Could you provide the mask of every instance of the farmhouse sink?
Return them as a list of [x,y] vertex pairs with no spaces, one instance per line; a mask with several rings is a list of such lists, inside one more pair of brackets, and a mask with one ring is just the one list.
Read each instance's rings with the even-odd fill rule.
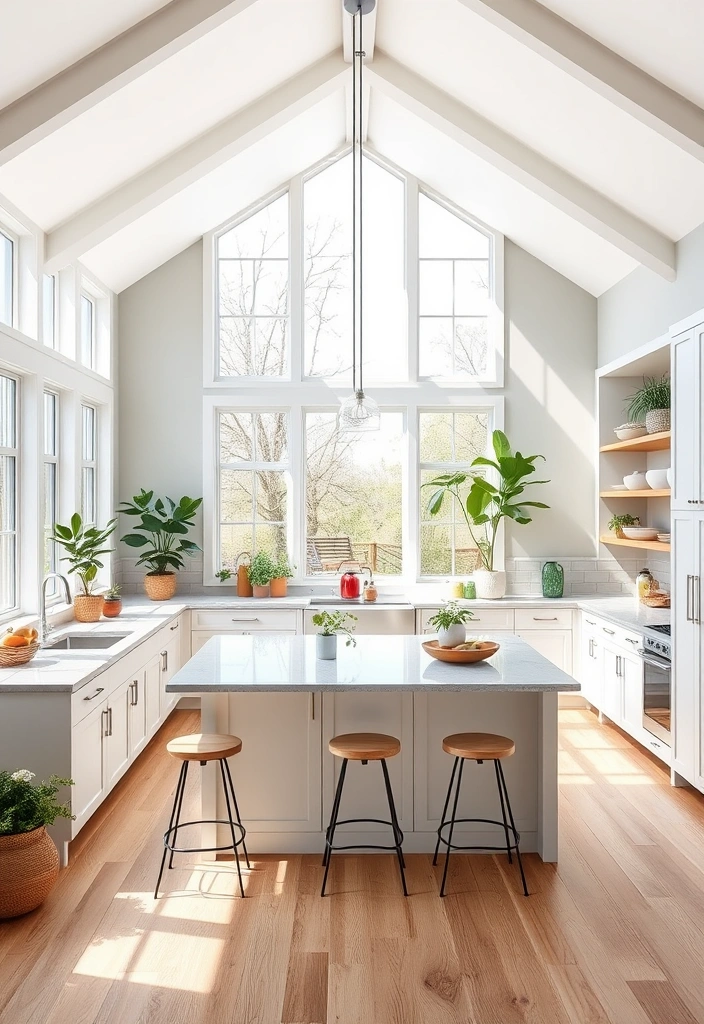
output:
[[111,648],[130,634],[114,634],[98,633],[94,634],[84,633],[68,633],[58,639],[44,645],[44,650],[94,650]]

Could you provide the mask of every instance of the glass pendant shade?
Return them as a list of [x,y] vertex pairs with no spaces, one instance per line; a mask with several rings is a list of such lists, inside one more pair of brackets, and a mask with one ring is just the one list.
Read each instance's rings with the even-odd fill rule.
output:
[[377,403],[372,399],[366,396],[363,391],[357,391],[342,403],[338,416],[338,429],[342,431],[374,431],[380,429],[380,412]]

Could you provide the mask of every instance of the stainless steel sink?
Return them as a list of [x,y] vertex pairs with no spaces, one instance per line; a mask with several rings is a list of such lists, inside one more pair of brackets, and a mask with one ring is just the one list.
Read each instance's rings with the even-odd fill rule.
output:
[[382,605],[392,605],[406,607],[410,607],[409,602],[401,595],[396,596],[390,595],[379,596],[375,602],[365,602],[362,597],[355,599],[344,599],[339,596],[327,595],[329,596],[311,597],[311,608],[324,605],[327,606],[333,605],[340,606],[357,606],[372,607]]
[[67,634],[60,638],[44,645],[44,650],[89,650],[106,649],[115,645],[130,634],[113,634],[99,633],[93,634],[77,633],[75,634]]

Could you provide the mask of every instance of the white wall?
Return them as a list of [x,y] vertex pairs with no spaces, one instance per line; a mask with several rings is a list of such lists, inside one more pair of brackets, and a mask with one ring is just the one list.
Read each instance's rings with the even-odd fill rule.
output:
[[[511,441],[526,454],[541,453],[546,456],[545,475],[553,481],[537,497],[551,505],[551,512],[538,513],[533,525],[515,530],[507,545],[508,556],[575,555],[594,556],[594,408],[596,353],[596,299],[507,240],[505,251],[505,282],[507,335],[506,428]],[[141,486],[176,496],[202,494],[201,444],[202,376],[202,247],[197,243],[119,295],[120,367],[120,450],[119,499],[133,495]],[[200,523],[194,538],[200,542]]]
[[671,325],[704,307],[704,225],[700,225],[676,244],[677,276],[675,282],[668,282],[647,268],[638,267],[620,282],[604,293],[598,300],[598,360],[602,366],[667,333]]

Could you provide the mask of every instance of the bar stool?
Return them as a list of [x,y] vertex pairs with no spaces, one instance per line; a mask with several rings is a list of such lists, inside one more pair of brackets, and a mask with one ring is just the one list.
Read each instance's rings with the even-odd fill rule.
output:
[[[397,755],[401,749],[401,742],[395,737],[374,733],[351,733],[334,737],[329,743],[329,749],[332,754],[343,759],[332,808],[330,822],[326,830],[326,842],[323,863],[325,870],[320,896],[324,896],[330,865],[332,851],[358,849],[394,850],[397,854],[404,896],[408,895],[405,878],[405,863],[402,851],[403,833],[399,827],[386,759]],[[390,813],[390,821],[378,819],[338,819],[343,788],[349,760],[359,761],[365,766],[370,761],[380,761]],[[390,826],[393,832],[394,842],[392,846],[371,845],[355,846],[334,846],[334,837],[337,826],[352,823],[377,823]]]
[[[173,865],[174,852],[192,853],[234,851],[241,896],[245,895],[243,886],[238,849],[241,844],[248,869],[250,865],[245,843],[246,832],[241,821],[233,783],[227,758],[235,755],[242,750],[242,740],[233,735],[219,734],[194,734],[178,737],[168,742],[166,748],[169,754],[182,762],[168,830],[164,833],[164,850],[154,895],[157,900],[166,858],[170,851],[169,870]],[[228,816],[226,820],[208,820],[179,822],[190,761],[198,761],[202,767],[214,760],[218,760]],[[231,829],[232,845],[210,848],[176,848],[178,830],[188,825],[227,824]],[[236,818],[233,820],[230,793]]]
[[[442,815],[433,861],[433,865],[437,864],[438,853],[441,842],[447,847],[440,893],[441,898],[445,895],[445,887],[451,850],[474,850],[489,851],[505,849],[512,864],[512,850],[516,852],[525,897],[529,896],[519,848],[520,836],[516,829],[501,763],[501,759],[511,756],[515,751],[515,742],[507,737],[488,733],[460,733],[445,737],[442,744],[444,752],[454,755],[455,759]],[[502,814],[502,821],[490,819],[457,819],[456,814],[465,760],[473,760],[480,764],[484,761],[493,761]],[[483,823],[503,826],[506,841],[505,847],[461,846],[452,843],[454,826],[459,823]],[[451,817],[446,817],[456,773],[457,779]],[[449,834],[447,840],[442,834],[444,829],[449,826]],[[513,842],[509,841],[510,832]]]

